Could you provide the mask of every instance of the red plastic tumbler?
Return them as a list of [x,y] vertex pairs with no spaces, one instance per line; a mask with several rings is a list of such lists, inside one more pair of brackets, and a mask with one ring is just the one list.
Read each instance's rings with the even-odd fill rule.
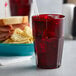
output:
[[31,6],[32,0],[9,0],[10,4],[11,15],[14,16],[29,16],[30,14]]
[[50,69],[57,68],[61,65],[62,56],[63,46],[64,39],[63,32],[63,20],[64,16],[63,15],[55,14],[43,14],[41,15],[33,16],[32,19],[33,35],[35,40],[34,42],[36,55],[37,55],[37,64],[38,68]]

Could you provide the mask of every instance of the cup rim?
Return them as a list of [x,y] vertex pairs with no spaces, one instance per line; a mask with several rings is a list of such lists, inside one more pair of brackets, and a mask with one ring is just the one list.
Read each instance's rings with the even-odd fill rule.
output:
[[64,19],[66,17],[62,14],[40,14],[38,15],[34,15],[33,14],[32,19],[39,19],[39,16],[50,16],[53,17],[51,16],[56,17],[58,18],[52,18],[56,20],[60,19]]

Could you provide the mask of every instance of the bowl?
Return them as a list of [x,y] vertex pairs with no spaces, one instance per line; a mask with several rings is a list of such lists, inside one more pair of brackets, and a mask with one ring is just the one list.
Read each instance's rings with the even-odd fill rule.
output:
[[30,56],[34,54],[34,44],[4,44],[0,43],[0,56]]

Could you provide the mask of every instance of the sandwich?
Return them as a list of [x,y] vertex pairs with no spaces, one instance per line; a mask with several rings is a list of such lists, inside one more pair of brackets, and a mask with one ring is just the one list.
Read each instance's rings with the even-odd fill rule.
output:
[[33,43],[32,29],[29,27],[28,20],[28,16],[15,16],[11,17],[5,18],[0,19],[0,42],[3,43]]

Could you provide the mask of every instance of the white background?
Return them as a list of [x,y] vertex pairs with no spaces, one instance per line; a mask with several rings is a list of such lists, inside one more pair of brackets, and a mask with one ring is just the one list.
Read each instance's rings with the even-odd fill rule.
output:
[[62,11],[62,0],[37,0],[37,2],[40,14],[41,13],[61,13]]
[[[39,13],[51,13],[49,14],[54,13],[61,13],[62,11],[62,0],[37,0],[37,2]],[[5,6],[4,8],[5,1],[7,1],[8,3],[9,4],[9,2],[8,1],[10,0],[7,0],[0,0],[0,18],[3,17],[5,17]],[[9,15],[9,6],[10,5],[8,5],[6,9],[7,15],[8,17]],[[37,9],[35,7],[37,6],[34,6],[32,11]]]

